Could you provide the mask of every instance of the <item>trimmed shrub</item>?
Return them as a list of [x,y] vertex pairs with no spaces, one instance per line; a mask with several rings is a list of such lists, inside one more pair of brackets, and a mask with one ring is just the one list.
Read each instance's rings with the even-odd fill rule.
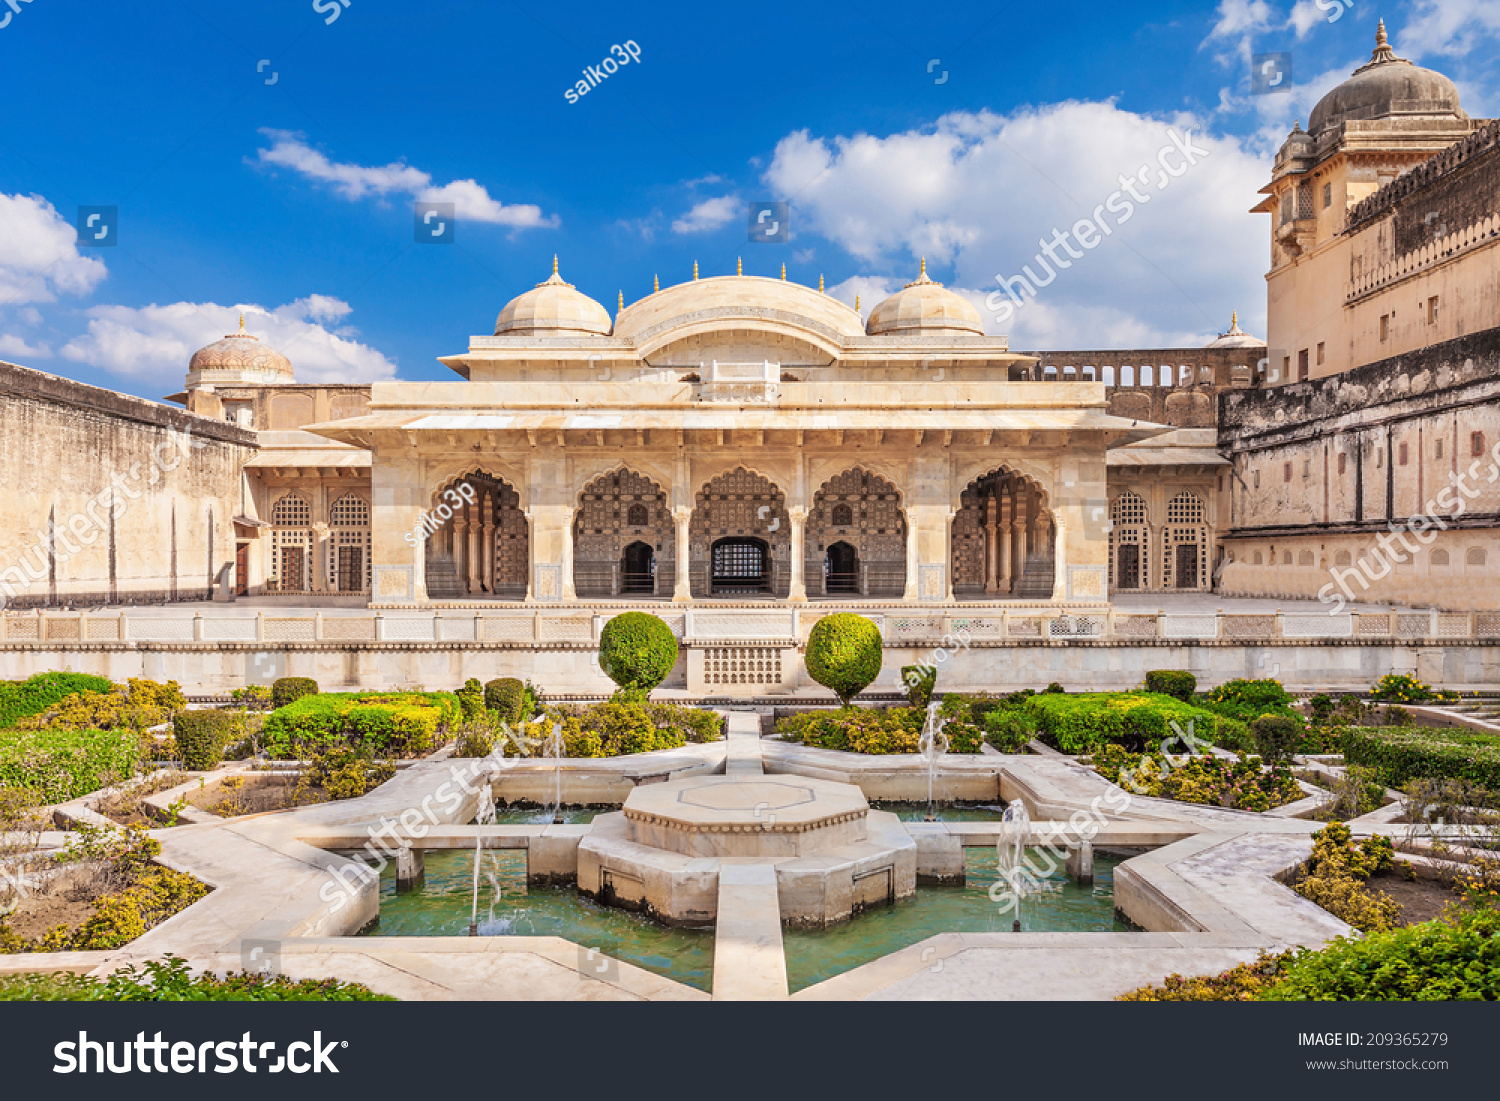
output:
[[331,693],[306,696],[270,715],[261,733],[269,757],[280,759],[293,759],[338,746],[366,747],[373,756],[401,758],[422,756],[439,747],[448,729],[461,721],[463,711],[452,693],[343,694]]
[[525,694],[525,685],[517,678],[498,678],[487,682],[484,687],[485,706],[501,721],[513,726],[521,721]]
[[806,667],[813,680],[833,691],[845,707],[851,706],[851,700],[878,677],[883,663],[883,643],[879,629],[872,621],[862,616],[848,613],[839,613],[823,617],[812,627],[806,649]]
[[1344,732],[1342,748],[1347,763],[1368,766],[1387,787],[1399,788],[1416,779],[1459,779],[1490,789],[1500,788],[1500,736],[1461,728],[1384,727],[1380,728],[1350,728]]
[[36,674],[23,682],[0,682],[0,728],[12,727],[19,720],[42,713],[67,697],[86,692],[104,693],[112,691],[115,686],[105,678],[91,675],[63,672]]
[[320,688],[313,678],[285,677],[275,681],[272,686],[272,702],[274,707],[278,709],[289,705],[304,697],[319,694]]
[[1134,754],[1117,745],[1106,745],[1093,755],[1093,766],[1105,779],[1137,794],[1184,802],[1261,812],[1299,800],[1303,795],[1293,776],[1285,766],[1264,770],[1260,758],[1241,754],[1234,760],[1203,754],[1170,757],[1158,754]]
[[113,729],[125,727],[141,730],[169,722],[175,713],[187,707],[187,701],[175,680],[163,685],[149,680],[132,678],[126,687],[112,686],[108,692],[84,691],[64,698],[42,712],[18,721],[16,728],[35,728]]
[[1229,681],[1201,695],[1194,701],[1197,705],[1219,714],[1234,718],[1247,725],[1263,715],[1270,714],[1281,715],[1292,719],[1302,727],[1307,723],[1296,707],[1294,698],[1278,681],[1271,679],[1254,680],[1240,678]]
[[230,712],[207,710],[183,711],[174,717],[173,734],[184,769],[191,771],[209,771],[221,764],[224,749],[235,740],[241,729],[238,716]]
[[901,668],[902,682],[906,685],[908,702],[914,707],[925,708],[929,705],[935,686],[937,671],[935,666],[908,665]]
[[1269,764],[1280,764],[1289,763],[1299,750],[1303,736],[1303,727],[1293,720],[1283,715],[1268,714],[1255,719],[1251,725],[1251,733],[1260,756]]
[[1317,693],[1308,700],[1308,708],[1311,724],[1316,727],[1327,726],[1333,718],[1337,706],[1331,695],[1324,693]]
[[1293,890],[1362,932],[1386,931],[1398,925],[1400,911],[1396,902],[1382,892],[1369,890],[1365,884],[1369,877],[1392,867],[1394,852],[1390,838],[1376,835],[1355,844],[1347,825],[1334,823],[1312,834],[1313,851],[1302,876],[1291,885]]
[[651,614],[639,612],[628,612],[611,618],[600,634],[599,660],[601,669],[622,688],[648,692],[665,679],[676,663],[678,655],[678,642],[665,621]]
[[997,729],[1013,742],[1034,737],[1066,754],[1083,754],[1112,742],[1134,752],[1156,749],[1165,740],[1191,731],[1194,737],[1221,745],[1235,746],[1249,742],[1244,724],[1162,694],[1132,693],[1040,694],[1025,697],[1013,710],[1013,719],[995,720]]
[[1147,692],[1167,695],[1186,702],[1191,702],[1197,683],[1195,675],[1187,671],[1173,670],[1152,670],[1145,674],[1144,687]]
[[455,694],[461,708],[463,717],[466,722],[473,721],[481,717],[485,709],[485,691],[480,682],[475,678],[469,678],[465,683]]
[[714,712],[667,703],[650,703],[638,694],[622,692],[612,699],[585,707],[555,706],[547,709],[540,719],[523,724],[522,735],[539,744],[551,734],[554,723],[562,726],[564,755],[568,757],[612,757],[680,747],[688,742],[712,742],[723,736],[724,720]]
[[[846,709],[809,711],[777,721],[776,730],[783,740],[815,747],[872,755],[916,753],[926,718],[926,708],[894,707],[886,709]],[[949,719],[943,731],[949,737],[949,752],[960,754],[977,754],[982,742],[982,733],[959,696],[944,698],[942,713]]]
[[132,729],[104,730],[51,729],[0,731],[0,786],[22,788],[32,791],[44,803],[65,802],[133,776],[141,756],[141,737]]

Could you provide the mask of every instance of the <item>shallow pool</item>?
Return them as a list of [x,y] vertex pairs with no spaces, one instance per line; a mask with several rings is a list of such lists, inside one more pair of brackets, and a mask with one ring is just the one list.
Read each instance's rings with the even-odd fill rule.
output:
[[[998,821],[1002,819],[1005,807],[1001,805],[973,804],[951,804],[939,803],[936,808],[936,820],[940,822],[983,821]],[[893,813],[902,821],[925,821],[929,806],[924,802],[871,802],[871,809]]]
[[[554,820],[553,814],[541,807],[521,804],[508,806],[503,804],[496,807],[495,823],[501,825],[545,825],[552,824]],[[564,824],[586,824],[592,822],[596,815],[607,812],[597,808],[568,805],[564,805],[558,813]]]

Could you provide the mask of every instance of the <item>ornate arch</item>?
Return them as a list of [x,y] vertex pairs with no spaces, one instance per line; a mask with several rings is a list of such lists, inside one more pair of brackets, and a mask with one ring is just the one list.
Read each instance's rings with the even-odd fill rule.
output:
[[516,493],[523,511],[529,511],[530,504],[527,472],[523,464],[512,465],[495,461],[492,456],[481,459],[474,458],[450,460],[428,468],[425,478],[430,509],[439,505],[443,491],[472,475],[508,485]]
[[312,530],[312,507],[307,495],[297,490],[288,490],[275,501],[271,509],[272,530],[267,550],[270,559],[266,571],[267,591],[304,593],[312,591],[314,538]]
[[[882,476],[857,464],[825,480],[815,493],[806,525],[804,571],[810,596],[840,592],[870,597],[899,599],[906,589],[907,529],[899,488]],[[853,550],[853,562],[844,562],[848,552],[840,552],[840,561],[834,564],[830,547],[842,543]]]
[[[609,597],[631,592],[670,597],[675,575],[675,535],[667,491],[655,479],[617,463],[613,469],[592,479],[580,492],[573,527],[573,567],[575,591],[579,597]],[[628,569],[623,557],[626,548],[636,543],[645,543],[652,551],[644,580],[639,569]]]
[[695,496],[695,506],[690,525],[690,582],[694,597],[715,596],[714,567],[716,546],[722,551],[730,543],[760,548],[765,557],[765,593],[785,600],[790,588],[790,518],[786,508],[784,492],[773,480],[741,464],[704,482]]
[[1192,490],[1182,490],[1168,502],[1162,533],[1162,586],[1167,589],[1189,589],[1204,590],[1212,587],[1209,571],[1209,543],[1206,505],[1202,496]]
[[424,548],[428,596],[433,599],[525,599],[530,561],[529,528],[519,489],[507,479],[488,472],[479,464],[468,464],[435,488],[424,529],[429,532]]
[[1055,531],[1047,489],[1027,468],[1033,464],[1009,461],[997,465],[992,461],[971,465],[971,474],[961,493],[952,524],[951,547],[952,588],[956,599],[991,599],[1008,596],[1035,599],[1050,599],[1054,584],[1054,547]]
[[341,495],[332,502],[329,511],[328,587],[330,591],[345,593],[369,592],[371,583],[372,534],[370,504],[366,495],[351,491]]
[[1109,571],[1112,591],[1133,591],[1148,589],[1153,564],[1150,545],[1149,507],[1144,497],[1130,489],[1125,489],[1112,499],[1110,504]]

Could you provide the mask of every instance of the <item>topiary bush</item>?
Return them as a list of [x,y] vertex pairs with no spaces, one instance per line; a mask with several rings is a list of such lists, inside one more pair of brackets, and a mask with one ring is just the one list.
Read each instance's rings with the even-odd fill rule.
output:
[[419,757],[441,746],[448,730],[462,721],[462,709],[452,693],[431,693],[359,694],[323,694],[307,696],[273,713],[262,728],[262,739],[269,756],[276,759],[293,759],[338,746],[367,748],[373,756],[385,758]]
[[1195,703],[1216,713],[1234,718],[1247,725],[1265,714],[1281,715],[1292,719],[1302,726],[1306,726],[1306,721],[1296,707],[1294,697],[1275,679],[1239,679],[1230,681],[1198,696]]
[[1178,670],[1153,670],[1146,673],[1144,683],[1145,691],[1167,695],[1186,702],[1191,702],[1197,686],[1196,676],[1189,672]]
[[676,663],[678,655],[678,642],[665,621],[651,614],[639,612],[628,612],[611,618],[601,633],[599,653],[600,668],[621,688],[648,692],[665,679]]
[[278,709],[291,704],[306,696],[319,694],[320,690],[316,681],[311,678],[285,677],[275,681],[272,686],[272,699],[273,707]]
[[[1163,741],[1191,732],[1195,738],[1234,749],[1249,743],[1249,734],[1243,723],[1164,695],[1141,693],[1096,693],[1062,694],[1040,693],[1021,699],[997,728],[1014,745],[1025,733],[1067,754],[1083,754],[1112,742],[1134,752],[1155,751]],[[1185,747],[1173,744],[1167,749],[1181,753]]]
[[241,728],[237,715],[229,712],[206,710],[182,711],[173,719],[173,734],[184,769],[191,771],[210,771],[221,763],[225,747],[237,736]]
[[1300,748],[1303,734],[1303,727],[1290,718],[1282,715],[1268,714],[1254,720],[1251,725],[1251,733],[1260,756],[1270,765],[1290,763]]
[[468,722],[476,720],[482,717],[485,707],[485,691],[480,681],[475,678],[469,678],[465,683],[455,694],[459,702],[464,720]]
[[515,678],[497,678],[486,683],[484,687],[484,696],[485,706],[494,713],[498,720],[513,726],[522,720],[525,689],[523,682]]
[[901,668],[902,683],[906,686],[908,702],[914,707],[925,708],[929,705],[935,686],[937,671],[935,666],[908,665]]
[[883,663],[883,641],[878,627],[866,617],[848,613],[839,613],[823,617],[815,624],[810,634],[806,651],[806,667],[813,680],[834,692],[845,707],[851,706],[854,698],[878,677]]

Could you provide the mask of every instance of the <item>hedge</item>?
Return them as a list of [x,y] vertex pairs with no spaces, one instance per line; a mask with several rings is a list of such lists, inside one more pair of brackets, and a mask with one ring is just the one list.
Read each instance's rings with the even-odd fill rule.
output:
[[[813,710],[777,721],[776,730],[783,740],[819,748],[874,755],[917,753],[926,717],[925,708],[893,707],[886,709],[859,709]],[[970,717],[961,697],[950,696],[944,699],[942,710],[949,719],[943,731],[949,738],[949,752],[960,754],[978,754],[982,741],[979,728]]]
[[106,731],[58,728],[52,729],[0,731],[0,786],[21,788],[33,792],[45,803],[65,802],[133,776],[141,757],[141,739],[137,732],[128,728]]
[[1229,681],[1206,693],[1199,695],[1194,701],[1198,706],[1247,724],[1264,715],[1269,714],[1290,718],[1301,728],[1308,724],[1295,704],[1295,698],[1275,679],[1248,679],[1240,678]]
[[[1060,694],[1044,693],[1026,697],[1015,706],[988,713],[985,724],[994,742],[1022,745],[1033,736],[1066,754],[1086,754],[1106,744],[1117,744],[1132,751],[1155,750],[1164,739],[1175,737],[1174,722],[1184,734],[1191,730],[1195,738],[1233,747],[1248,743],[1249,734],[1243,723],[1168,696],[1143,693]],[[1185,747],[1171,746],[1173,752],[1182,752]]]
[[108,679],[97,676],[65,672],[39,673],[24,681],[0,682],[0,728],[9,728],[21,719],[42,713],[66,697],[85,692],[109,692],[115,687]]
[[648,692],[666,678],[676,663],[679,651],[678,642],[666,622],[657,616],[640,612],[627,612],[610,619],[601,632],[599,647],[599,663],[602,670],[622,688]]
[[462,720],[461,706],[453,693],[358,694],[332,693],[306,696],[272,714],[263,726],[262,739],[269,756],[279,759],[290,759],[339,746],[366,748],[379,757],[418,757],[437,749],[448,729]]
[[251,972],[231,973],[222,978],[210,972],[193,976],[185,960],[170,955],[163,961],[146,961],[143,966],[127,966],[101,979],[64,972],[46,974],[26,973],[0,978],[0,1001],[318,1001],[393,1001],[397,999],[374,993],[363,985],[335,980],[293,979],[285,976]]
[[[652,703],[636,697],[621,696],[585,707],[557,706],[548,708],[540,719],[523,725],[524,734],[539,743],[549,737],[555,724],[562,726],[564,756],[571,758],[613,757],[680,747],[688,742],[696,743],[717,741],[723,736],[724,720],[715,712],[669,703]],[[533,755],[542,751],[533,748]]]
[[1460,779],[1491,789],[1500,788],[1500,737],[1482,732],[1455,728],[1386,727],[1378,728],[1347,728],[1341,740],[1346,763],[1370,767],[1387,787],[1401,788],[1414,779]]
[[208,771],[218,766],[222,759],[224,750],[241,732],[243,725],[238,714],[231,712],[208,710],[182,711],[173,719],[173,734],[183,766],[187,771]]
[[291,677],[277,679],[272,686],[272,703],[275,708],[285,707],[306,696],[319,694],[320,688],[313,678]]
[[878,627],[868,618],[850,613],[838,613],[820,618],[811,630],[807,644],[805,662],[808,673],[816,682],[832,690],[846,707],[865,688],[877,679],[883,663],[883,641]]
[[1146,673],[1144,687],[1146,691],[1171,696],[1185,702],[1191,702],[1197,683],[1196,678],[1191,672],[1176,670],[1153,670]]
[[484,687],[485,706],[491,711],[495,712],[498,719],[513,726],[521,720],[524,702],[525,686],[521,680],[514,678],[499,678],[487,682]]

